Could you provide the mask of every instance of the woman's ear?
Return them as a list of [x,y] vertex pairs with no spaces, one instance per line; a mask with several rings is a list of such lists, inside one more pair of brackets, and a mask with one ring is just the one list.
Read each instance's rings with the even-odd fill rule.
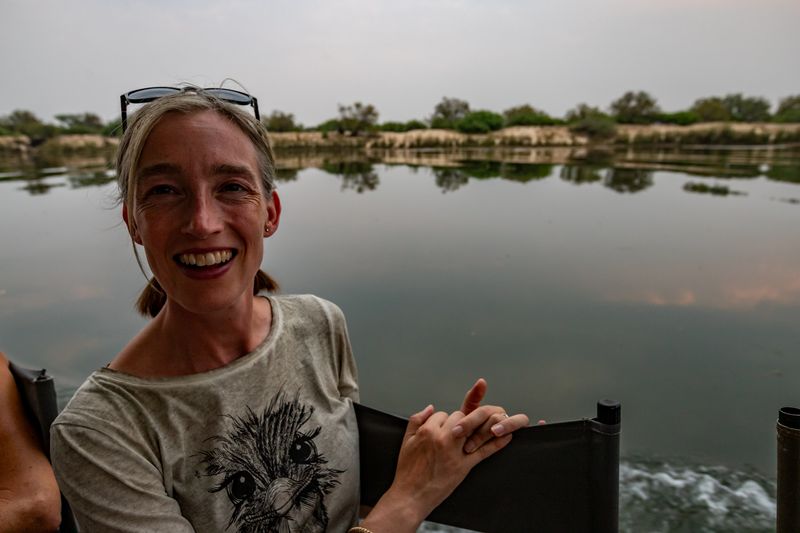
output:
[[264,230],[264,237],[268,237],[274,234],[277,230],[281,213],[281,203],[277,191],[273,191],[271,199],[267,202],[266,209],[266,218]]
[[138,231],[129,219],[127,205],[123,203],[122,214],[123,219],[134,242],[141,245],[142,243],[141,239],[138,233]]

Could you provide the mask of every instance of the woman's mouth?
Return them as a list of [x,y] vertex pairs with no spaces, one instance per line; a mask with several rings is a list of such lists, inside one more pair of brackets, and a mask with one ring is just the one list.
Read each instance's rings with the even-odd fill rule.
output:
[[182,266],[194,269],[200,269],[208,267],[217,267],[228,263],[236,254],[236,250],[218,250],[218,251],[199,253],[184,253],[176,256],[175,260]]

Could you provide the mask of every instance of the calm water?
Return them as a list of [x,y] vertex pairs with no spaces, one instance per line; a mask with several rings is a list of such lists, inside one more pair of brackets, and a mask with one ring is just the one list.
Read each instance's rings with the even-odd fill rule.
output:
[[[795,150],[602,154],[508,153],[504,163],[481,160],[479,155],[414,154],[368,163],[346,158],[286,158],[279,187],[284,211],[278,234],[267,241],[264,267],[291,293],[312,292],[337,302],[345,311],[360,371],[363,402],[406,415],[430,402],[444,409],[456,409],[464,392],[479,375],[488,379],[490,400],[550,421],[594,415],[594,402],[609,396],[623,404],[622,526],[629,531],[769,531],[774,521],[775,418],[779,406],[800,404],[800,238],[800,150]],[[20,363],[47,367],[58,381],[63,402],[91,371],[109,361],[143,324],[131,307],[144,283],[113,200],[113,184],[101,173],[69,171],[31,180],[11,169],[0,175],[0,347]]]

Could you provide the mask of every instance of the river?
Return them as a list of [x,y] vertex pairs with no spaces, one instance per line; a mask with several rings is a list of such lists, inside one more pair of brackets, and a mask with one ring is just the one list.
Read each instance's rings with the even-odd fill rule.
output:
[[[800,148],[776,148],[595,153],[528,164],[520,151],[508,156],[435,154],[435,164],[400,164],[397,157],[366,161],[324,156],[313,168],[283,168],[279,188],[284,210],[278,233],[267,241],[263,267],[290,293],[313,293],[335,301],[345,312],[359,368],[363,403],[403,415],[432,403],[444,409],[456,409],[464,392],[480,375],[489,381],[489,401],[551,421],[593,416],[597,399],[612,398],[622,402],[621,527],[623,531],[771,531],[775,514],[775,419],[779,407],[800,404],[800,239]],[[144,323],[131,308],[144,283],[114,201],[113,173],[102,169],[56,169],[49,171],[9,168],[0,171],[0,347],[21,364],[46,367],[56,377],[62,404],[92,370],[108,362]]]

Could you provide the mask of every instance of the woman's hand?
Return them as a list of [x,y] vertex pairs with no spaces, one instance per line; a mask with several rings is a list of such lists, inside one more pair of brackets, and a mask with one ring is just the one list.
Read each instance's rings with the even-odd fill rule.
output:
[[[472,453],[465,453],[464,448],[467,438],[473,430],[484,426],[493,412],[488,409],[475,409],[468,419],[460,410],[450,414],[435,411],[431,405],[422,411],[410,417],[400,452],[395,478],[391,487],[376,505],[363,523],[364,527],[383,533],[406,532],[415,531],[419,525],[461,482],[475,465],[507,445],[511,439],[510,433],[486,442]],[[458,426],[462,428],[461,432],[453,430]]]
[[422,521],[445,499],[452,493],[476,464],[503,448],[511,441],[513,431],[528,425],[528,417],[523,414],[508,416],[502,407],[481,404],[487,389],[486,381],[480,378],[466,394],[460,410],[452,413],[437,412],[430,406],[410,417],[399,455],[397,468],[393,484],[371,511],[361,525],[379,533],[411,533],[416,531]]
[[472,453],[484,444],[492,439],[507,435],[529,424],[529,418],[524,414],[509,416],[502,407],[487,405],[481,406],[481,402],[485,396],[488,386],[484,379],[480,378],[467,393],[462,404],[461,411],[466,416],[454,426],[453,431],[458,436],[464,435],[467,437],[464,447],[464,453]]

